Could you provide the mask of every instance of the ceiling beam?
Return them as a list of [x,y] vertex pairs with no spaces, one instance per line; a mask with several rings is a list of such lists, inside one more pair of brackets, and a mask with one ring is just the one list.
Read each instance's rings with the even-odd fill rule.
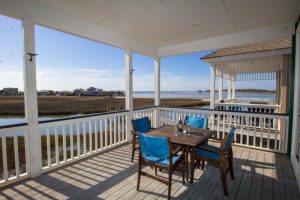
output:
[[125,49],[130,49],[135,52],[136,52],[153,57],[157,57],[157,48],[148,44],[143,43],[126,37],[120,34],[111,31],[101,27],[95,24],[70,16],[63,12],[50,6],[48,6],[40,2],[31,0],[0,0],[0,14],[3,15],[19,19],[23,19],[25,17],[31,18],[35,24],[39,25],[60,31],[78,36],[113,46]]
[[294,30],[292,22],[291,24],[278,25],[270,27],[243,32],[237,33],[221,36],[193,41],[185,43],[163,47],[158,49],[158,57],[165,57],[196,52],[208,50],[217,50],[217,49],[230,47],[242,45],[264,41],[282,38],[291,37]]

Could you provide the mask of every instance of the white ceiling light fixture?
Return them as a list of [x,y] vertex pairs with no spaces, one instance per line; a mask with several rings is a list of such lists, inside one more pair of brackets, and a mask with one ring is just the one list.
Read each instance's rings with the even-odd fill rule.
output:
[[201,26],[201,24],[199,23],[194,23],[193,25],[192,23],[192,28],[200,28]]

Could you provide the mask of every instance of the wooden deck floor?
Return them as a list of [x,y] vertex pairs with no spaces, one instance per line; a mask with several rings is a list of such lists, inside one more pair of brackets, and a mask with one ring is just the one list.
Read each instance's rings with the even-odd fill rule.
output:
[[[108,199],[163,199],[167,197],[167,186],[146,177],[142,177],[140,191],[136,191],[137,164],[130,162],[130,145],[124,145],[122,146],[49,172],[42,175],[34,179],[27,179],[1,189],[0,194],[0,199]],[[217,168],[207,165],[204,171],[197,169],[195,170],[196,179],[194,184],[186,183],[186,185],[182,185],[180,173],[173,174],[172,194],[172,198],[177,199],[260,199],[300,199],[291,165],[287,157],[284,155],[238,147],[234,147],[234,164],[235,180],[231,180],[228,174],[229,198],[223,196],[219,173]],[[152,171],[148,166],[143,170]],[[160,175],[165,176],[162,172]]]

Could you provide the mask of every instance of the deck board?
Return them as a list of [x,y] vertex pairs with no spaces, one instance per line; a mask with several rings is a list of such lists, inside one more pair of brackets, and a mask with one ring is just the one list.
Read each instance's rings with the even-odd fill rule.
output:
[[[26,179],[0,189],[0,199],[132,199],[136,200],[145,199],[165,199],[167,196],[167,186],[155,180],[145,177],[141,178],[140,192],[136,190],[137,176],[137,167],[136,160],[130,163],[131,151],[131,145],[125,145],[121,146],[51,171],[47,172],[36,178],[32,179]],[[195,179],[194,184],[187,183],[182,186],[182,178],[180,172],[174,172],[171,195],[173,199],[283,199],[300,199],[290,161],[285,155],[241,147],[233,146],[234,154],[233,164],[235,176],[233,181],[228,173],[227,180],[229,197],[224,197],[220,177],[220,173],[218,169],[206,163],[204,170],[198,169],[195,170]],[[153,174],[155,172],[150,167],[145,167],[143,170]],[[166,173],[162,172],[158,172],[159,176],[166,177]]]

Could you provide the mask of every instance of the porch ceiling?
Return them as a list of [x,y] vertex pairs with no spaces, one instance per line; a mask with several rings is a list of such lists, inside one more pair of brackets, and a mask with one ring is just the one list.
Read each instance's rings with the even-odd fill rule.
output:
[[[26,2],[19,0],[0,0],[0,13],[20,18],[27,17],[31,17],[39,24],[52,28],[75,34],[120,47],[129,47],[136,51],[149,55],[159,54],[161,56],[166,56],[204,50],[213,49],[219,47],[214,44],[210,45],[205,45],[207,40],[230,35],[243,33],[252,34],[256,41],[266,39],[266,32],[261,31],[261,36],[256,35],[259,29],[264,29],[267,27],[277,27],[268,31],[271,35],[267,37],[272,38],[287,36],[291,33],[290,29],[296,20],[300,10],[300,2],[297,0],[254,0],[250,1],[228,0],[216,0],[212,1],[200,0],[191,0],[187,1],[177,0],[93,0],[86,1],[76,0],[26,0]],[[241,37],[237,40],[239,44],[247,42],[253,42],[247,36],[245,40]],[[229,43],[219,44],[222,47],[230,45],[237,45],[237,41],[233,44]],[[97,30],[99,34],[91,33]],[[178,48],[181,50],[173,51]],[[56,22],[60,20],[63,22]],[[130,42],[123,42],[127,40]]]

